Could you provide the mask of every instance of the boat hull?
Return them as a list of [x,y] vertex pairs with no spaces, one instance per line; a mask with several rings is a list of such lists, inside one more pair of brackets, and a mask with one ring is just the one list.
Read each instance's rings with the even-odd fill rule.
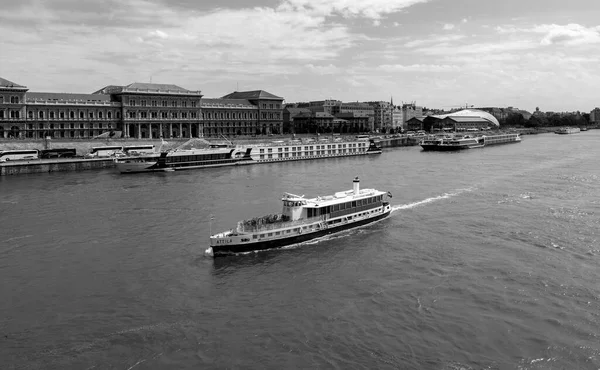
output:
[[355,228],[373,223],[389,216],[391,212],[391,206],[387,205],[384,212],[378,215],[365,219],[345,223],[312,232],[308,232],[291,236],[286,238],[268,240],[251,243],[235,244],[213,245],[211,248],[214,257],[265,250],[274,249],[305,242],[328,235]]

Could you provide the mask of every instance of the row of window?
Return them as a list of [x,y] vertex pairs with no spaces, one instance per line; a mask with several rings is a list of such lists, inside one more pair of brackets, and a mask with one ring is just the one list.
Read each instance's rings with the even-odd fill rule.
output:
[[[20,97],[18,96],[10,96],[10,99],[6,101],[10,101],[11,104],[19,104],[20,102]],[[0,104],[4,103],[4,96],[0,96]]]
[[[280,109],[280,104],[277,104],[271,103],[268,105],[268,109]],[[267,109],[267,103],[262,103],[260,108]]]
[[[188,105],[188,101],[184,100],[179,101],[175,100],[171,101],[170,107],[187,107]],[[157,100],[151,100],[150,102],[150,106],[155,107],[159,106]],[[132,99],[130,100],[129,101],[129,105],[132,106],[137,106],[137,100],[133,99]],[[146,100],[140,100],[139,105],[142,106],[148,106],[148,101]],[[164,100],[161,101],[161,107],[165,107],[169,106],[168,101]],[[197,101],[191,101],[190,104],[191,107],[197,107],[198,103]]]
[[[277,231],[268,233],[254,234],[252,239],[258,239],[267,238],[275,236],[279,236],[294,233],[299,233],[300,230],[307,231],[313,231],[317,228],[317,224],[314,225],[298,227],[298,228],[289,229],[281,231]],[[347,217],[347,220],[350,221],[354,218],[362,217],[376,212],[376,210],[371,210],[369,211],[363,212]],[[342,220],[338,220],[327,222],[327,225],[332,225],[339,224]]]
[[280,117],[280,113],[267,113],[263,112],[262,114],[261,112],[261,118],[264,119],[279,119]]
[[[310,146],[304,146],[304,151],[312,151],[314,146],[315,150],[333,149],[340,149],[348,147],[349,148],[355,148],[366,147],[366,143],[349,143],[347,144],[334,144]],[[277,148],[278,153],[283,151],[288,152],[290,147],[285,147],[283,148]],[[297,151],[301,151],[303,147],[300,146],[296,147],[291,147],[292,152]],[[272,153],[274,148],[268,148],[266,151],[268,153]],[[265,148],[261,148],[259,153],[265,153]]]
[[258,116],[256,112],[210,112],[204,112],[204,118],[209,120],[212,119],[257,119]]
[[[88,118],[91,119],[112,119],[115,115],[118,120],[120,117],[120,112],[116,110],[115,114],[111,111],[106,112],[106,115],[102,110],[97,112],[88,112]],[[60,110],[57,115],[57,113],[53,111],[48,112],[47,118],[45,111],[37,111],[37,119],[44,119],[46,118],[51,119],[66,119],[66,112]],[[77,116],[75,111],[68,111],[68,119],[76,119],[76,116],[80,119],[85,119],[85,111],[79,111]],[[28,111],[28,119],[34,119],[36,115],[33,111]]]
[[324,155],[341,154],[362,152],[366,151],[364,150],[354,148],[352,149],[325,150],[315,151],[298,152],[286,153],[278,153],[276,158],[272,156],[275,154],[266,154],[266,158],[264,154],[260,154],[260,159],[285,158],[289,158],[291,153],[291,157],[313,156],[318,155]]
[[26,128],[29,130],[33,130],[37,129],[41,130],[50,129],[50,130],[57,129],[76,129],[74,128],[85,129],[97,128],[101,129],[105,128],[109,129],[113,126],[110,123],[105,126],[103,123],[93,124],[89,124],[79,123],[77,126],[75,123],[67,124],[56,124],[51,123],[47,126],[42,123],[37,126],[33,124],[27,124]]
[[152,112],[142,111],[138,112],[134,111],[129,111],[127,115],[128,119],[149,119],[147,118],[154,119],[180,119],[178,118],[185,119],[196,119],[198,116],[197,112],[193,111],[194,112],[168,112],[164,111],[158,112]]

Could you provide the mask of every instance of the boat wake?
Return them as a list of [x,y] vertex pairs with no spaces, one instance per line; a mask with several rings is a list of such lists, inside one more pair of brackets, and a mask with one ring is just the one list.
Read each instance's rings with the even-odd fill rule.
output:
[[475,187],[468,187],[470,188],[459,189],[453,192],[449,193],[445,193],[441,195],[434,197],[427,198],[423,200],[407,204],[394,206],[392,208],[392,213],[399,210],[403,210],[410,209],[430,203],[445,199],[448,199],[461,194],[475,190]]

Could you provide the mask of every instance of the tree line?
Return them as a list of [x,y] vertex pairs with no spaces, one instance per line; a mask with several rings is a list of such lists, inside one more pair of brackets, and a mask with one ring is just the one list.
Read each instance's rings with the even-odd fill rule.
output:
[[585,126],[590,125],[590,115],[587,113],[574,112],[576,113],[544,113],[531,115],[530,119],[525,119],[521,113],[510,113],[506,118],[499,120],[501,127],[524,127],[528,128],[549,127],[572,126]]

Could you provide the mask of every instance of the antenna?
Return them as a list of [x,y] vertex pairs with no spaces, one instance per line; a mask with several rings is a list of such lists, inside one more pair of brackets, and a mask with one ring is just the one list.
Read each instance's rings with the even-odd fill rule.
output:
[[236,82],[236,91],[239,91],[239,82]]

